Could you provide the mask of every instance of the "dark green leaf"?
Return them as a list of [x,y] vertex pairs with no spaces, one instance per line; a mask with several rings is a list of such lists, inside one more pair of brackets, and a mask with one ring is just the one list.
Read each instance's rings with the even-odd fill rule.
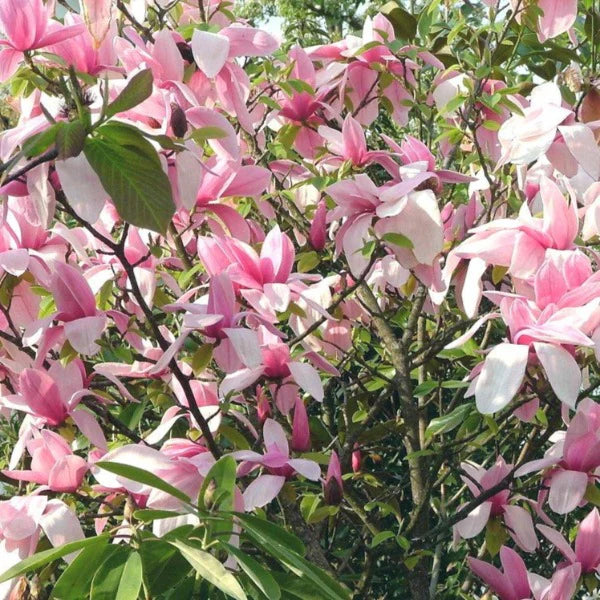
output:
[[115,546],[108,546],[108,537],[104,537],[102,542],[84,549],[79,554],[64,571],[52,589],[51,598],[58,600],[77,600],[89,597],[90,588],[95,571],[95,567],[101,564],[108,550],[113,550]]
[[116,550],[103,562],[93,577],[90,600],[136,600],[142,583],[142,565],[139,553],[134,551],[128,546],[118,546]]
[[466,404],[456,408],[446,415],[432,419],[427,428],[424,436],[427,438],[450,431],[462,424],[462,423],[473,408],[472,404]]
[[222,541],[219,543],[231,554],[236,558],[238,563],[242,569],[256,585],[265,596],[270,600],[279,600],[281,594],[279,586],[268,571],[254,559],[238,548]]
[[102,138],[87,138],[84,152],[88,161],[99,177],[104,188],[111,198],[120,216],[130,224],[165,234],[175,210],[170,181],[160,165],[148,157],[126,146],[119,146]]
[[56,137],[56,148],[58,152],[58,159],[62,160],[65,159],[78,156],[83,150],[87,133],[83,124],[79,121],[64,122],[57,132]]
[[229,596],[239,600],[247,600],[247,596],[237,580],[231,573],[227,571],[220,561],[210,554],[193,546],[188,545],[180,541],[171,541],[170,543],[176,547],[201,577]]
[[101,545],[106,543],[107,534],[99,536],[87,538],[68,543],[64,545],[37,553],[23,560],[0,575],[0,584],[22,574],[37,570],[47,564],[78,550],[99,544]]
[[64,123],[56,123],[45,130],[32,136],[23,142],[22,147],[22,152],[26,158],[33,158],[43,153],[54,144],[59,129]]
[[104,469],[110,472],[136,482],[141,483],[160,490],[188,504],[190,501],[189,497],[178,489],[164,481],[163,479],[143,469],[134,466],[113,462],[107,462],[101,461],[96,463],[96,467]]
[[109,104],[106,110],[106,116],[110,117],[133,108],[149,98],[152,93],[153,79],[152,73],[150,69],[146,69],[134,75],[115,100]]

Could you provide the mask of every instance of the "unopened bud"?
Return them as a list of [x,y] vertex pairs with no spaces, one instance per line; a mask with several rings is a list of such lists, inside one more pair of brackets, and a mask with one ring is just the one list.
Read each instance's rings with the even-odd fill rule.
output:
[[184,137],[186,133],[188,128],[188,124],[186,116],[184,111],[177,103],[171,103],[171,116],[170,123],[172,131],[175,137],[180,138]]

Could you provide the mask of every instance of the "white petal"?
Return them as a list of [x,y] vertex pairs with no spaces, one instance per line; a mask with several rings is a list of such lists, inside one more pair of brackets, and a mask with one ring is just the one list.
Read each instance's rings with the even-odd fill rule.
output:
[[483,368],[478,378],[475,390],[477,409],[484,414],[491,414],[504,408],[512,399],[521,385],[526,369],[528,357],[528,346],[506,343],[501,343],[488,354]]

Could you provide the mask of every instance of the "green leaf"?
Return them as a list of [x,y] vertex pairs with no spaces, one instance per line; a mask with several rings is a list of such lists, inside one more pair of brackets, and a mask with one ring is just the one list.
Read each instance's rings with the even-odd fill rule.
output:
[[385,4],[379,11],[385,16],[386,16],[393,26],[395,34],[400,38],[407,40],[411,40],[415,37],[417,30],[417,22],[414,16],[404,9],[396,2],[390,1]]
[[222,129],[215,126],[206,126],[200,128],[194,129],[190,134],[190,136],[197,144],[202,145],[206,140],[211,139],[221,139],[227,137],[227,133]]
[[[170,181],[162,169],[157,154],[153,149],[156,160],[127,146],[120,146],[102,137],[87,138],[84,151],[86,158],[100,179],[102,185],[113,201],[120,216],[129,223],[135,226],[150,229],[164,235],[175,211]],[[140,140],[149,145],[139,133]]]
[[[286,538],[296,538],[280,528],[259,518],[244,514],[236,513],[245,528],[246,532],[259,546],[300,576],[309,580],[316,586],[324,600],[349,600],[350,595],[347,589],[341,585],[326,572],[312,564],[293,549],[291,545],[285,542]],[[302,549],[304,555],[304,545]]]
[[279,586],[270,573],[254,559],[236,547],[222,541],[219,543],[231,554],[236,558],[238,563],[242,569],[250,578],[265,596],[270,600],[279,600],[281,593]]
[[91,584],[96,570],[89,565],[95,566],[100,564],[104,558],[107,550],[112,550],[115,546],[108,546],[108,537],[104,537],[102,542],[84,549],[78,555],[64,571],[52,589],[51,599],[62,600],[71,600],[88,598]]
[[506,531],[500,520],[496,517],[489,520],[486,527],[486,533],[485,537],[487,550],[492,558],[497,555],[501,547],[508,538]]
[[236,477],[236,464],[235,459],[231,456],[223,456],[211,467],[204,480],[198,496],[198,503],[201,510],[207,510],[208,501],[207,494],[207,490],[214,485],[214,489],[211,493],[210,504],[212,509],[216,508],[221,511],[229,511],[233,510],[234,504],[234,493]]
[[370,547],[374,548],[387,540],[395,537],[395,534],[391,531],[383,531],[376,534],[373,538]]
[[116,600],[136,600],[142,585],[142,562],[139,552],[132,552],[126,562],[116,596],[113,598]]
[[84,125],[79,121],[63,122],[56,133],[56,148],[58,152],[58,159],[63,160],[72,157],[78,156],[83,150],[87,134]]
[[150,597],[155,598],[173,588],[190,573],[191,569],[189,562],[165,539],[173,532],[169,532],[166,536],[160,539],[152,538],[147,542],[142,543],[139,550],[142,560],[145,581],[150,593]]
[[142,566],[140,554],[134,551],[128,546],[118,546],[113,553],[104,560],[94,575],[91,588],[90,600],[136,600],[142,583]]
[[39,552],[23,560],[0,575],[0,584],[22,574],[37,570],[47,564],[74,552],[98,544],[105,544],[108,536],[104,535],[77,540],[58,547]]
[[181,513],[179,512],[167,510],[149,509],[141,509],[135,511],[133,515],[135,519],[145,522],[151,522],[155,520],[169,518],[176,518],[181,516]]
[[193,546],[188,545],[178,540],[169,541],[175,547],[176,547],[201,577],[229,596],[238,600],[247,600],[247,596],[235,577],[227,571],[220,561],[210,554]]
[[398,233],[388,233],[383,235],[383,240],[387,242],[397,246],[411,249],[414,248],[414,244],[410,239],[403,235]]
[[274,545],[283,545],[290,549],[291,551],[303,556],[305,555],[306,549],[302,541],[294,535],[273,523],[252,515],[237,513],[237,515],[247,528],[259,535],[261,538]]
[[304,273],[312,271],[320,262],[320,258],[318,254],[314,251],[307,252],[303,252],[298,255],[298,261],[297,265],[298,271]]
[[146,69],[134,75],[131,79],[113,102],[109,104],[106,110],[106,116],[109,118],[117,114],[131,109],[138,105],[148,98],[152,95],[153,77],[151,69]]
[[472,404],[466,404],[458,407],[446,415],[432,419],[425,432],[425,437],[429,438],[436,435],[450,431],[461,425],[472,409]]
[[22,147],[22,151],[25,157],[30,158],[36,157],[44,152],[55,143],[57,132],[64,123],[56,123],[45,130],[32,136],[23,142]]
[[164,481],[163,479],[143,469],[133,466],[120,463],[100,461],[95,464],[95,466],[103,469],[136,482],[141,483],[160,490],[178,499],[187,504],[190,504],[190,498],[178,489]]

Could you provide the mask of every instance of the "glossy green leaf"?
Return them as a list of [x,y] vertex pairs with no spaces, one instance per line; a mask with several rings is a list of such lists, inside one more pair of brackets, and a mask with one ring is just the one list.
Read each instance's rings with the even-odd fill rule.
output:
[[[104,188],[111,198],[120,216],[127,222],[138,227],[146,228],[164,234],[171,220],[175,210],[170,181],[162,168],[155,152],[156,160],[126,145],[119,145],[104,137],[87,138],[84,151],[88,161],[98,176]],[[137,140],[139,146],[143,142],[149,145],[140,134]]]
[[279,600],[281,593],[279,586],[270,573],[260,564],[254,559],[240,549],[225,542],[221,541],[220,544],[231,554],[236,558],[239,565],[242,569],[250,578],[265,596],[270,600]]
[[0,575],[0,584],[20,575],[37,570],[49,563],[79,550],[92,546],[106,544],[107,535],[101,535],[71,542],[58,547],[39,552],[23,560]]
[[225,568],[222,563],[211,554],[177,540],[169,542],[180,551],[183,556],[192,566],[200,576],[227,595],[238,600],[247,600],[247,596],[236,578],[229,572]]
[[114,101],[108,105],[105,116],[110,117],[122,112],[129,110],[140,104],[152,95],[153,79],[152,71],[148,68],[134,75]]
[[178,489],[164,481],[163,479],[143,469],[134,466],[113,462],[100,461],[96,463],[96,467],[104,469],[115,474],[160,490],[188,504],[190,503],[190,498]]

